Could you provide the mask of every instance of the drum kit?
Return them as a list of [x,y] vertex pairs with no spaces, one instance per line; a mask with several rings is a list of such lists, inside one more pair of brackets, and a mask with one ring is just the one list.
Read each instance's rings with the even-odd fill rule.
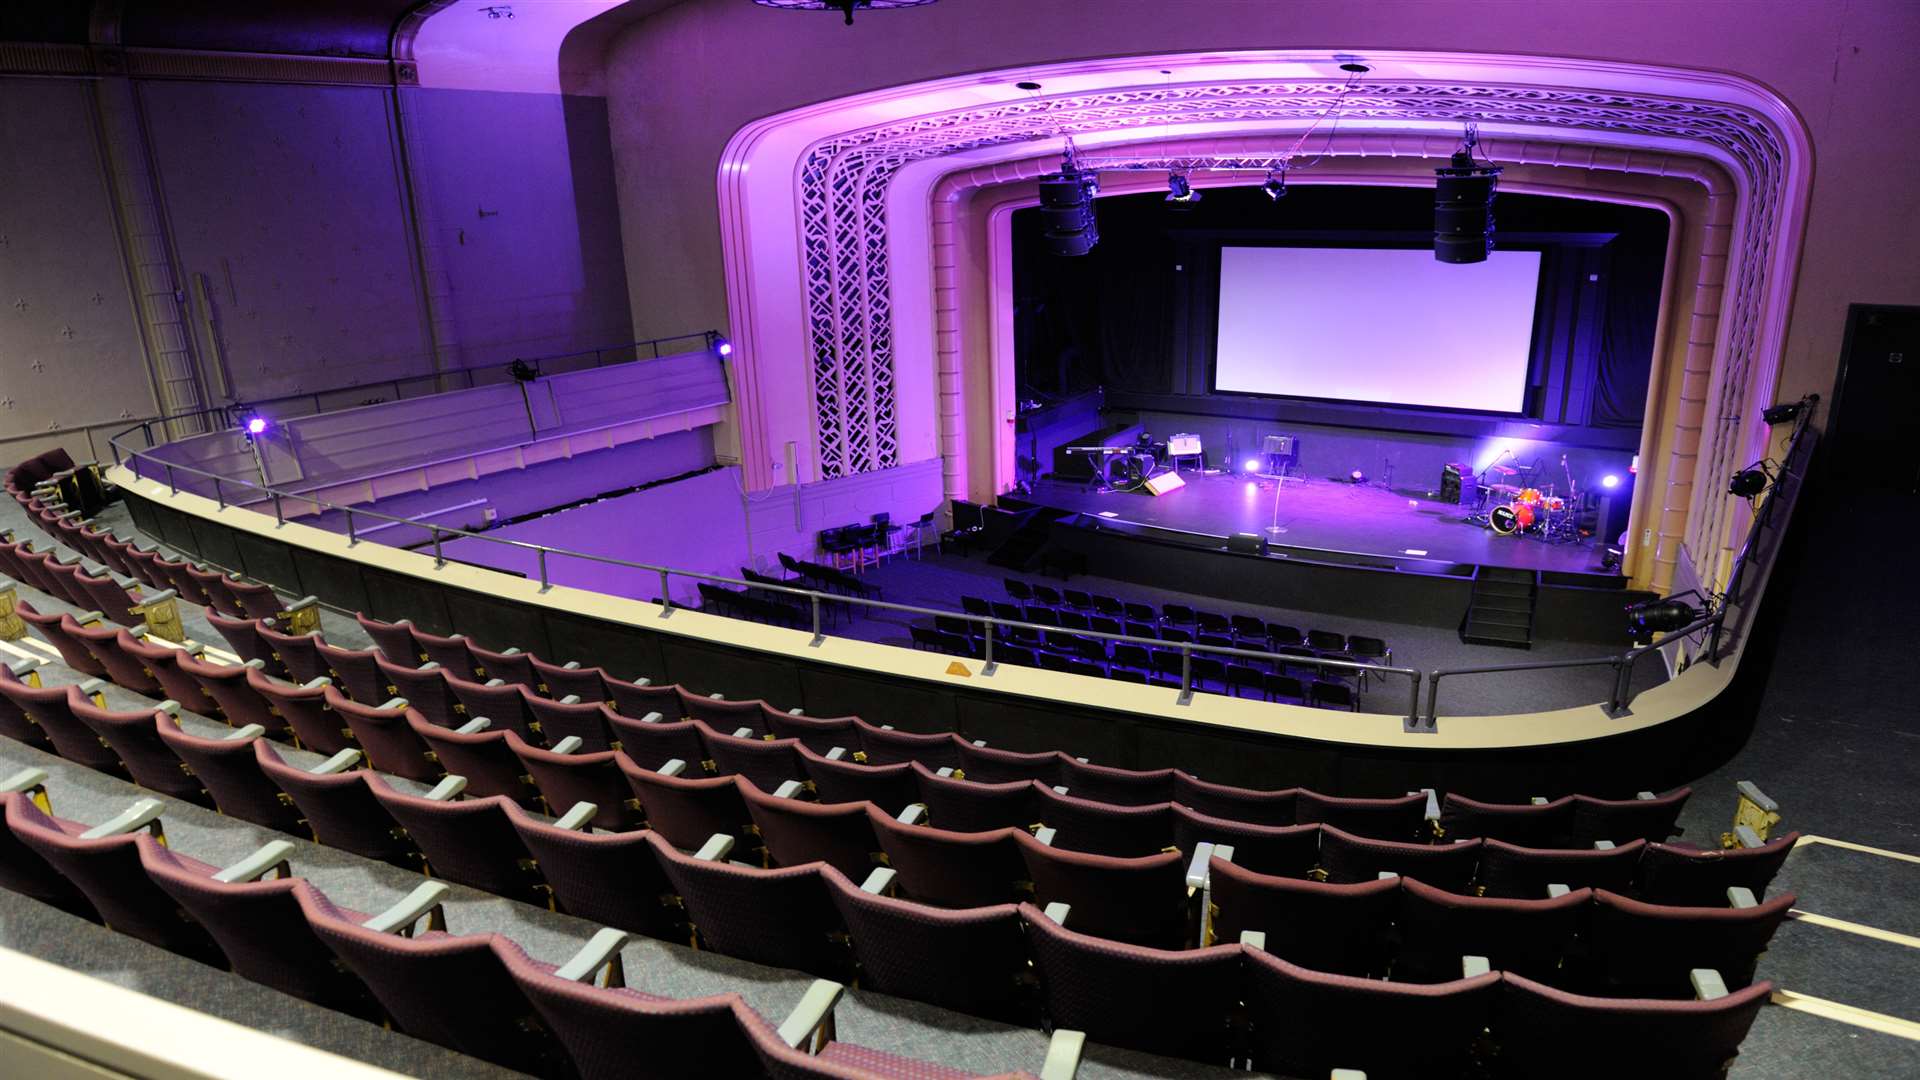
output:
[[[1523,536],[1551,543],[1579,542],[1583,537],[1579,522],[1577,489],[1568,473],[1568,496],[1562,497],[1551,484],[1544,490],[1529,483],[1496,483],[1480,486],[1480,506],[1466,519],[1469,523],[1482,525],[1503,536]],[[1496,465],[1487,471],[1502,480],[1517,478],[1523,470]]]

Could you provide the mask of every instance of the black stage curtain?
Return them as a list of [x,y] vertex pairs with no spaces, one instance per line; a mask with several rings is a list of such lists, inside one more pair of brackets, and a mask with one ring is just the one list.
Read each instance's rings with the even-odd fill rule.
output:
[[1594,385],[1591,425],[1595,427],[1637,429],[1643,425],[1646,407],[1665,253],[1664,248],[1615,242],[1611,276],[1617,287],[1608,290]]

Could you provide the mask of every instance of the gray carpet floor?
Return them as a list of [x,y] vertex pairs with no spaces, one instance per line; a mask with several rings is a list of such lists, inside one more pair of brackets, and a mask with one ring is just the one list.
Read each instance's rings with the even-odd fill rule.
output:
[[[1920,851],[1912,800],[1916,775],[1913,711],[1892,695],[1840,709],[1829,697],[1832,654],[1819,651],[1800,670],[1784,662],[1769,688],[1752,738],[1721,767],[1695,781],[1696,794],[1682,818],[1686,838],[1707,844],[1730,823],[1734,779],[1753,779],[1787,805],[1788,826],[1908,852]],[[12,896],[0,895],[0,944],[330,1050],[420,1076],[490,1076],[500,1071],[354,1019],[314,1008]],[[1920,984],[1920,950],[1790,920],[1760,965],[1760,974],[1796,991],[1918,1020],[1911,988]],[[1786,1080],[1811,1076],[1900,1077],[1920,1075],[1920,1043],[1777,1007],[1764,1009],[1731,1073],[1738,1080]],[[841,1008],[840,1035],[850,1041],[980,1071],[1036,1067],[1045,1050],[1044,1036],[857,990]],[[1775,889],[1796,892],[1800,909],[1911,934],[1920,931],[1920,865],[1811,844],[1791,855]],[[767,1016],[783,1016],[810,980],[666,943],[642,940],[624,955],[632,984],[679,997],[736,989]],[[594,926],[561,915],[455,886],[447,908],[453,930],[504,932],[540,958],[559,963],[592,934]],[[375,911],[419,883],[417,875],[296,840],[295,867],[340,903]],[[0,769],[32,765],[50,770],[56,811],[87,823],[104,819],[145,791],[9,742],[0,741]],[[170,803],[166,819],[170,839],[184,852],[217,864],[238,859],[277,834],[185,804]],[[1082,1077],[1211,1076],[1225,1071],[1090,1046]],[[1284,612],[1335,630],[1381,633],[1422,668],[1446,665],[1451,632],[1428,639],[1397,629]],[[874,571],[893,599],[903,599],[885,575],[898,573],[904,583],[937,568],[952,588],[997,587],[999,575],[931,561],[908,572],[890,566]],[[328,638],[357,643],[364,640],[350,619],[323,615]],[[48,682],[78,681],[79,675],[55,664],[45,669]],[[24,525],[10,503],[0,507],[0,529]],[[225,729],[202,718],[186,717],[188,729]],[[109,700],[129,707],[141,699],[116,689]],[[189,621],[190,633],[217,644],[220,637]],[[59,610],[61,603],[21,590],[35,604]],[[307,764],[317,758],[288,750],[289,760]]]

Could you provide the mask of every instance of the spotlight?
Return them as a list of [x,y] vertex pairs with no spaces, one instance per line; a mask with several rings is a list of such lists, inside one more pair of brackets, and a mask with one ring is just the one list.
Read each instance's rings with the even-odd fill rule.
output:
[[1188,174],[1185,170],[1169,172],[1168,191],[1165,201],[1178,209],[1187,209],[1201,200],[1202,196],[1200,192],[1192,188]]
[[1764,410],[1762,414],[1763,421],[1770,426],[1781,424],[1795,419],[1803,410],[1806,403],[1803,401],[1790,403],[1777,404]]
[[1366,482],[1366,477],[1363,471],[1359,469],[1351,470],[1350,477],[1351,481],[1356,484],[1360,484]]
[[1269,170],[1266,180],[1261,189],[1264,194],[1271,200],[1276,202],[1287,195],[1285,183],[1286,170],[1284,166]]
[[1454,153],[1448,166],[1436,169],[1434,244],[1435,258],[1441,262],[1463,264],[1484,262],[1493,245],[1494,218],[1492,207],[1501,167],[1477,163],[1472,153],[1478,142],[1476,130],[1469,126],[1458,151]]
[[531,382],[539,377],[539,371],[536,365],[522,359],[515,359],[509,364],[508,371],[511,377],[520,382]]
[[1763,493],[1772,480],[1764,470],[1757,466],[1739,472],[1731,478],[1728,489],[1729,493],[1737,497],[1751,499]]
[[1601,484],[1603,488],[1611,490],[1616,488],[1620,485],[1621,481],[1620,477],[1616,474],[1607,474],[1602,477]]
[[734,351],[730,340],[723,336],[716,333],[711,336],[711,348],[717,357],[724,359],[730,357]]
[[245,431],[250,436],[257,436],[263,434],[269,425],[268,419],[258,415],[252,415],[245,420]]
[[1603,552],[1600,563],[1601,567],[1604,571],[1612,571],[1618,569],[1622,561],[1622,553],[1618,548],[1608,547]]
[[1652,634],[1676,631],[1694,623],[1702,617],[1702,610],[1685,601],[1683,596],[1700,594],[1690,591],[1667,598],[1650,600],[1629,606],[1626,610],[1630,630],[1635,640],[1649,640]]
[[1255,458],[1249,458],[1244,461],[1243,466],[1243,470],[1248,473],[1253,473],[1258,470],[1260,463],[1259,459]]

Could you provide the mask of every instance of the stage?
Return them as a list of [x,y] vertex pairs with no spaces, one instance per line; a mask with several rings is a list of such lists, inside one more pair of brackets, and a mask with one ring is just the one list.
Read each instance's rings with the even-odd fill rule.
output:
[[[1600,549],[1589,536],[1576,543],[1547,543],[1522,535],[1506,536],[1462,520],[1472,508],[1427,498],[1425,492],[1411,493],[1317,477],[1285,480],[1183,470],[1184,486],[1157,497],[1145,492],[1099,491],[1083,482],[1042,477],[1026,501],[1053,508],[1103,516],[1117,522],[1219,537],[1245,532],[1259,534],[1273,545],[1400,560],[1406,569],[1435,570],[1434,564],[1472,564],[1580,574],[1606,574],[1599,565]],[[1287,531],[1277,535],[1266,531],[1275,521],[1276,482],[1283,485],[1278,497],[1278,524]]]

